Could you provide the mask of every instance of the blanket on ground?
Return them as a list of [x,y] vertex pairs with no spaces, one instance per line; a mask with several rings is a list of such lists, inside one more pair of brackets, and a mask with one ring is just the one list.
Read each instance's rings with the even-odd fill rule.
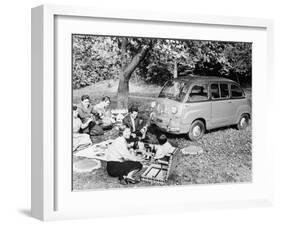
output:
[[81,157],[91,158],[100,160],[105,161],[106,161],[106,151],[108,150],[108,146],[112,143],[112,140],[107,140],[96,144],[94,144],[84,149],[73,153],[74,156]]

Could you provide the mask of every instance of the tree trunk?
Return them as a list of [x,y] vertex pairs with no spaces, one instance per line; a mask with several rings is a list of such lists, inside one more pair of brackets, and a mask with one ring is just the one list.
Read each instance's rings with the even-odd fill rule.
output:
[[142,61],[149,49],[149,46],[144,46],[141,50],[140,52],[135,55],[130,63],[126,65],[126,59],[125,57],[127,44],[128,42],[127,37],[123,39],[121,50],[122,48],[122,71],[119,76],[119,82],[117,94],[117,109],[127,109],[128,107],[128,103],[129,85],[129,81],[131,77],[132,74],[140,62]]
[[117,109],[127,109],[128,107],[128,103],[129,85],[129,79],[126,79],[123,72],[121,72],[119,76],[119,83],[117,93]]
[[177,60],[174,60],[174,70],[173,77],[176,78],[178,77],[178,69]]

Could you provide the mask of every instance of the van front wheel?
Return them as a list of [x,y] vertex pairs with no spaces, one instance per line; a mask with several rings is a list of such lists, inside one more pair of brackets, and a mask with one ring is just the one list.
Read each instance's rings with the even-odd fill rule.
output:
[[204,135],[205,131],[205,126],[203,122],[199,120],[197,120],[193,122],[188,133],[189,139],[193,141],[195,141],[199,139]]

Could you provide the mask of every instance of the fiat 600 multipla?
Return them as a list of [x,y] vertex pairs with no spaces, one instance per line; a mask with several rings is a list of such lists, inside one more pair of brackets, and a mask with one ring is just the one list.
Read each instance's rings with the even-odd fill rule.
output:
[[152,123],[157,125],[163,131],[174,134],[187,134],[190,140],[197,140],[201,138],[206,130],[232,125],[236,125],[238,129],[244,129],[248,126],[251,115],[251,105],[244,92],[238,83],[226,78],[190,75],[167,81],[163,87],[157,99],[151,103],[152,111],[151,117]]

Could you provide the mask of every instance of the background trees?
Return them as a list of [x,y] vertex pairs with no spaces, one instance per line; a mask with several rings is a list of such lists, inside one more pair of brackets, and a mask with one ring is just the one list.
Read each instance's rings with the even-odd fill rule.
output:
[[113,37],[94,36],[84,35],[73,35],[73,47],[72,51],[73,55],[73,88],[80,88],[103,80],[115,78],[117,77],[120,71],[121,60],[120,55],[120,50],[117,42],[117,38]]
[[151,83],[161,85],[168,79],[193,73],[200,75],[217,76],[228,77],[236,81],[245,86],[251,86],[252,68],[252,43],[238,42],[209,41],[195,40],[178,40],[158,39],[140,38],[95,36],[89,35],[73,35],[73,88],[80,88],[97,82],[102,80],[115,79],[119,79],[119,84],[117,96],[118,108],[126,108],[128,103],[129,81],[132,78],[136,80],[141,80],[147,83]]

